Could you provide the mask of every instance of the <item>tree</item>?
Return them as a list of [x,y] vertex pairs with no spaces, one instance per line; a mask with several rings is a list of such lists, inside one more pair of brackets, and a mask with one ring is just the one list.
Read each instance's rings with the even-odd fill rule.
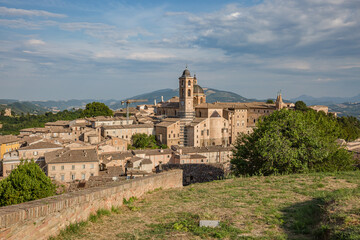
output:
[[308,108],[306,104],[302,101],[297,101],[295,104],[295,110],[304,111],[308,110]]
[[274,104],[274,101],[271,99],[269,99],[265,102],[268,104]]
[[56,187],[40,168],[37,164],[32,161],[22,161],[20,165],[16,169],[12,171],[8,177],[0,181],[0,206],[3,206],[25,202],[38,199],[43,198],[54,195],[56,190]]
[[232,161],[235,173],[245,175],[254,175],[258,174],[263,175],[279,174],[300,173],[314,171],[327,171],[348,170],[353,169],[354,160],[351,154],[346,150],[337,145],[335,141],[339,136],[341,129],[336,119],[330,118],[324,114],[320,114],[314,111],[306,111],[308,112],[296,111],[282,110],[275,112],[269,116],[265,117],[259,121],[253,133],[248,135],[243,134],[238,137],[235,146],[234,155]]
[[113,116],[113,111],[107,106],[103,103],[97,102],[87,103],[85,110],[83,112],[83,116],[86,117],[107,116]]
[[347,141],[352,141],[358,138],[360,138],[360,120],[353,116],[346,116],[338,118],[337,119],[339,123],[342,127],[342,133],[340,137],[346,140]]
[[144,133],[143,134],[137,133],[139,134],[134,134],[132,137],[132,146],[136,148],[142,148],[140,149],[149,148],[158,148],[155,137],[154,135],[148,135]]

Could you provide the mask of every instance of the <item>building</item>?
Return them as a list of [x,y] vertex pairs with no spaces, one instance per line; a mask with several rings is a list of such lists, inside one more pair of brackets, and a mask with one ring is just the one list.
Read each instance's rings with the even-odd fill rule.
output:
[[53,179],[62,182],[71,182],[75,180],[88,180],[92,176],[98,176],[99,170],[99,161],[97,153],[95,149],[72,149],[67,148],[51,152],[45,153],[45,160],[46,166],[45,171],[48,176]]
[[132,124],[130,125],[110,125],[102,126],[102,136],[105,137],[109,136],[124,139],[128,141],[130,144],[132,135],[139,133],[140,134],[154,135],[155,133],[153,124]]
[[273,112],[285,108],[291,108],[295,105],[291,103],[284,103],[282,99],[281,93],[279,93],[275,104],[270,104],[262,102],[226,102],[206,103],[206,97],[203,90],[198,84],[196,76],[192,77],[187,67],[179,78],[179,97],[175,97],[166,102],[162,101],[156,105],[156,115],[164,120],[155,125],[155,133],[158,141],[169,146],[174,145],[199,147],[214,146],[228,146],[234,143],[238,135],[242,133],[247,134],[251,133],[261,117],[269,115]]
[[100,116],[96,117],[86,119],[90,122],[90,123],[93,129],[94,128],[104,126],[125,125],[134,123],[134,119],[133,117],[129,118],[129,121],[127,121],[126,117],[115,117],[103,116]]
[[57,144],[41,141],[43,142],[36,142],[25,147],[22,147],[18,149],[4,154],[3,163],[2,162],[3,175],[4,177],[8,176],[11,172],[13,170],[21,163],[21,160],[32,160],[36,163],[43,169],[45,166],[45,153],[62,149],[63,147]]
[[20,148],[20,141],[18,137],[16,136],[10,135],[6,135],[4,136],[0,136],[0,159],[3,159],[3,155],[8,152],[10,152],[19,148]]

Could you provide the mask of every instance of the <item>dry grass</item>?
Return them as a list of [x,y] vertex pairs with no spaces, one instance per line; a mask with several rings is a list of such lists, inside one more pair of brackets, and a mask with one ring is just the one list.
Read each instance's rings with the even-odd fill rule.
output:
[[[95,222],[90,222],[77,233],[69,234],[63,234],[57,239],[199,239],[203,238],[210,239],[222,238],[229,239],[313,239],[313,229],[320,226],[323,200],[330,194],[337,190],[346,189],[353,189],[359,187],[360,179],[360,172],[348,172],[346,173],[335,173],[261,177],[237,178],[191,185],[181,189],[163,190],[146,194],[142,198],[121,207],[119,213],[103,217]],[[331,212],[338,211],[353,215],[349,224],[359,223],[360,210],[356,213],[355,209],[359,199],[350,197],[345,201],[342,208],[333,208]],[[219,219],[224,225],[218,230],[204,229],[196,226],[198,219]],[[350,202],[354,207],[349,207]]]

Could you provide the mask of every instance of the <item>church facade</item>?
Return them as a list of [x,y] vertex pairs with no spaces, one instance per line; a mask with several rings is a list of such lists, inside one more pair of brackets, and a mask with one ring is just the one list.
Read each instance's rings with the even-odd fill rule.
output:
[[291,106],[282,102],[281,94],[277,95],[277,100],[275,104],[270,104],[262,102],[223,102],[207,103],[205,93],[202,87],[198,84],[196,75],[192,76],[187,67],[179,78],[179,97],[174,97],[168,101],[158,103],[156,107],[156,112],[158,116],[162,118],[162,122],[155,125],[155,134],[158,141],[169,146],[174,145],[199,147],[214,146],[228,146],[234,143],[237,137],[240,133],[248,133],[252,132],[259,118],[263,116],[269,115],[273,112],[282,108]]

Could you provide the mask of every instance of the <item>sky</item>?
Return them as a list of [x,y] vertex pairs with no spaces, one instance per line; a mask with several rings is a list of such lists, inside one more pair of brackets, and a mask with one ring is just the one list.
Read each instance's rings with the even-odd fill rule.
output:
[[164,0],[104,0],[100,1],[90,0],[0,0],[0,98],[27,100],[108,99],[121,99],[156,90],[167,88],[176,89],[180,75],[187,64],[191,74],[196,74],[200,86],[235,92],[245,97],[261,99],[274,98],[280,89],[286,100],[304,94],[316,97],[327,96],[350,97],[360,93],[360,0],[248,0],[244,1],[214,0]]

